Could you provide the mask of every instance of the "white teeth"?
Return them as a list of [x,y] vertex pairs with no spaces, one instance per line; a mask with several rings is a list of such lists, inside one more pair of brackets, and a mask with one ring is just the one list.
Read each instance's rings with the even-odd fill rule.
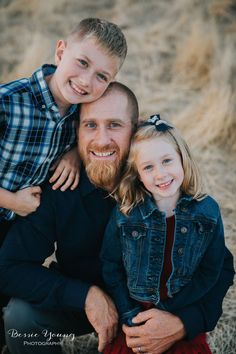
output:
[[171,184],[171,181],[157,185],[160,187],[165,187]]
[[81,95],[85,95],[87,92],[81,89],[72,82],[71,81],[71,86],[73,89],[74,90],[79,94]]
[[97,152],[93,152],[93,154],[100,157],[105,157],[110,156],[115,152],[102,152],[104,153]]

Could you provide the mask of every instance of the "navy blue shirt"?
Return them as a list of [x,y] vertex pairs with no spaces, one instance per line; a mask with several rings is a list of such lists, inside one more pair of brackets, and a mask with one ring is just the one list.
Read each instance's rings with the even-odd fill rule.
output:
[[[101,285],[101,276],[99,254],[104,230],[109,218],[111,209],[114,205],[114,201],[108,197],[108,193],[92,185],[88,179],[84,171],[82,171],[79,187],[73,191],[68,190],[64,192],[52,190],[51,186],[47,185],[42,194],[41,204],[37,211],[27,217],[18,219],[11,229],[0,251],[0,289],[10,296],[21,298],[43,308],[55,308],[62,307],[76,309],[83,309],[86,296],[91,283]],[[45,259],[53,253],[56,242],[56,257],[61,273],[41,266]]]

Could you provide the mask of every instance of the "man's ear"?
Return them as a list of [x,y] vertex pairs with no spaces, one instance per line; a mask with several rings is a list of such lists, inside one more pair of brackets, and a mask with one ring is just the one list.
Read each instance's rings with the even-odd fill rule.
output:
[[63,40],[59,40],[56,45],[55,56],[55,64],[58,66],[61,60],[67,44],[66,41]]

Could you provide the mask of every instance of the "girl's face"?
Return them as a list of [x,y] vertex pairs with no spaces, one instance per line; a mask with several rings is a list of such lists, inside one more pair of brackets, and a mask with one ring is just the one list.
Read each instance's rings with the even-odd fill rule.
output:
[[141,180],[145,187],[153,196],[157,203],[166,198],[171,202],[177,202],[180,194],[180,190],[184,177],[184,171],[182,166],[181,159],[171,142],[166,137],[157,137],[150,140],[145,140],[138,143],[137,148],[137,154],[135,162]]

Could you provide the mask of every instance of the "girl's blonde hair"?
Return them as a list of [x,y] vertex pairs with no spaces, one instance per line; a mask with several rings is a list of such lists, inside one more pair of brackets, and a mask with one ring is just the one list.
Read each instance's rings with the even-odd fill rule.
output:
[[168,128],[163,131],[159,131],[154,124],[150,124],[144,125],[142,121],[138,128],[131,141],[130,151],[124,173],[121,182],[114,193],[115,198],[120,204],[120,210],[126,215],[139,203],[144,201],[145,194],[150,194],[144,187],[141,181],[140,182],[138,171],[135,163],[138,152],[138,144],[143,141],[150,140],[160,137],[165,137],[174,147],[177,153],[180,155],[184,172],[184,178],[181,187],[181,191],[193,197],[193,199],[200,200],[204,198],[203,188],[201,175],[198,167],[191,153],[187,144],[182,137],[177,129],[169,123],[165,122]]

